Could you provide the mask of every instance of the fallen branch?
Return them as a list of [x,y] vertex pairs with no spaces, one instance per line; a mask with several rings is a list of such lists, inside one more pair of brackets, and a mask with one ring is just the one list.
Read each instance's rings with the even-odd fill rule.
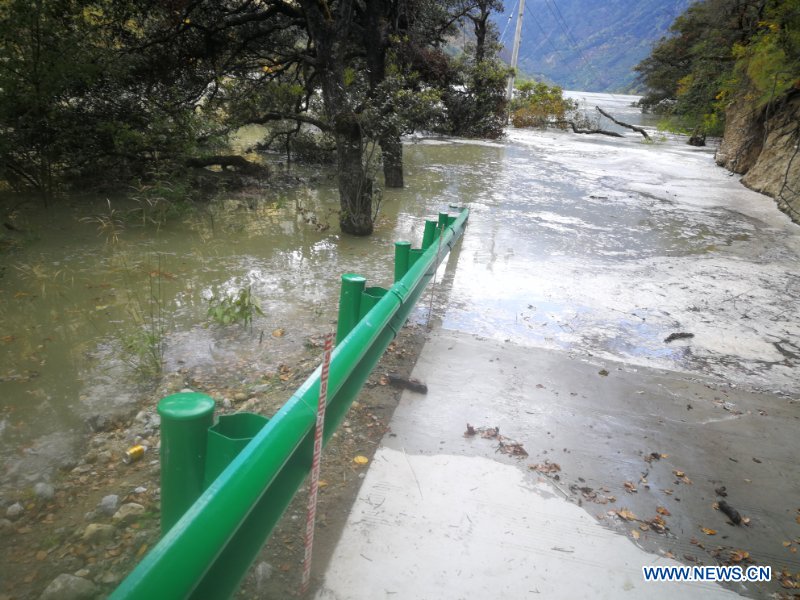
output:
[[613,137],[625,137],[617,132],[599,129],[582,129],[577,127],[573,121],[564,121],[563,123],[569,124],[575,134],[596,134],[605,135]]
[[211,156],[190,158],[186,162],[187,166],[197,168],[203,168],[211,166],[218,166],[224,169],[231,167],[243,174],[255,176],[268,174],[268,170],[266,166],[251,162],[239,155],[213,155]]
[[649,135],[643,128],[626,123],[618,120],[606,112],[598,106],[595,106],[596,110],[600,112],[600,114],[608,118],[616,124],[623,127],[630,129],[639,133],[643,135],[645,139],[649,140],[651,139]]

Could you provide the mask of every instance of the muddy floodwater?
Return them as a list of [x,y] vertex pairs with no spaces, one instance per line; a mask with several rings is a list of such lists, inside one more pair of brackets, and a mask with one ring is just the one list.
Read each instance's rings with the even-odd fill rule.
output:
[[[375,235],[363,240],[338,234],[336,185],[328,170],[303,168],[287,172],[277,167],[274,182],[153,224],[137,201],[97,198],[89,205],[68,202],[25,216],[15,248],[0,257],[0,470],[4,484],[21,487],[51,478],[54,467],[72,460],[88,427],[111,414],[133,410],[148,388],[146,334],[158,331],[165,372],[231,368],[245,382],[272,371],[335,319],[340,274],[354,271],[367,277],[370,285],[391,284],[393,241],[404,239],[420,242],[424,219],[453,205],[471,208],[470,221],[452,268],[440,273],[433,301],[423,300],[415,318],[425,321],[429,308],[443,327],[523,344],[714,376],[737,385],[796,395],[800,357],[800,229],[776,209],[774,201],[741,187],[737,177],[713,165],[713,148],[694,148],[670,136],[648,143],[631,131],[621,139],[567,133],[511,130],[497,143],[415,137],[405,144],[406,189],[383,191]],[[208,319],[209,300],[249,288],[265,314],[255,316],[251,327],[217,326]],[[625,97],[591,96],[586,104],[600,103],[624,119],[647,124]],[[674,333],[693,334],[670,342],[664,341]]]

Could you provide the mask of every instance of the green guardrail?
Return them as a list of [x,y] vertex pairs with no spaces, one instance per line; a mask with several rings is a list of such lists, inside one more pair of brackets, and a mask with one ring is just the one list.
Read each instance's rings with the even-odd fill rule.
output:
[[[162,399],[158,406],[162,419],[161,462],[162,538],[109,597],[115,600],[127,599],[142,600],[190,598],[202,600],[231,597],[308,474],[312,463],[317,402],[321,368],[317,368],[271,419],[250,413],[224,415],[214,424],[214,400],[201,393],[176,394]],[[421,249],[412,249],[410,242],[400,241],[395,243],[394,282],[391,288],[367,287],[365,278],[350,273],[342,276],[336,347],[331,358],[323,442],[325,445],[390,343],[401,329],[436,269],[463,233],[469,211],[462,208],[457,217],[440,212],[438,221],[426,220]]]

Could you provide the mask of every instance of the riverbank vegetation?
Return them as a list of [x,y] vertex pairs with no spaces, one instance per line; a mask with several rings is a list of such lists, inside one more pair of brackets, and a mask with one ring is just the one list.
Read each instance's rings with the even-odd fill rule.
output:
[[671,30],[672,34],[656,44],[651,54],[635,68],[647,90],[640,103],[643,108],[665,115],[664,127],[706,135],[722,135],[724,127],[726,109],[738,99],[744,98],[753,112],[762,111],[800,93],[800,0],[705,0],[694,4],[673,23]]
[[[506,106],[503,90],[508,72],[498,58],[497,33],[489,19],[503,5],[496,0],[372,0],[235,1],[223,3],[209,1],[45,0],[7,0],[0,7],[0,175],[7,190],[36,195],[48,203],[67,193],[107,192],[135,184],[142,188],[155,180],[173,183],[191,180],[191,172],[211,168],[247,176],[267,176],[264,166],[230,154],[230,135],[245,125],[260,124],[266,133],[252,150],[280,153],[289,160],[334,150],[340,200],[340,224],[343,231],[361,236],[372,232],[374,216],[373,197],[377,190],[373,157],[381,155],[386,187],[403,186],[401,134],[421,129],[466,136],[498,137],[503,129]],[[453,53],[449,41],[459,32],[467,32],[471,41],[466,52]],[[18,202],[6,201],[0,215],[8,225]]]

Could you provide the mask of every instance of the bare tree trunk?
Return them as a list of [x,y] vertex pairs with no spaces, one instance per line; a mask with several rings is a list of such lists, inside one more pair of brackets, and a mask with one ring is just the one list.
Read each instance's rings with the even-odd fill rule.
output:
[[360,236],[370,235],[373,231],[372,206],[373,185],[371,179],[367,177],[363,162],[363,136],[356,115],[340,116],[335,132],[338,162],[337,169],[340,199],[340,228],[345,233]]
[[346,42],[349,31],[353,0],[342,0],[339,6],[338,17],[334,18],[328,8],[327,3],[316,0],[300,0],[306,19],[309,34],[314,44],[317,57],[317,72],[320,77],[324,106],[329,120],[332,124],[337,148],[337,170],[340,201],[340,228],[345,233],[362,236],[370,235],[373,231],[372,200],[372,181],[367,176],[363,161],[363,133],[346,91],[344,77]]
[[382,151],[383,169],[385,181],[386,188],[404,188],[403,163],[403,149],[401,140],[399,135],[391,134],[387,134],[382,137],[380,141],[380,146]]

